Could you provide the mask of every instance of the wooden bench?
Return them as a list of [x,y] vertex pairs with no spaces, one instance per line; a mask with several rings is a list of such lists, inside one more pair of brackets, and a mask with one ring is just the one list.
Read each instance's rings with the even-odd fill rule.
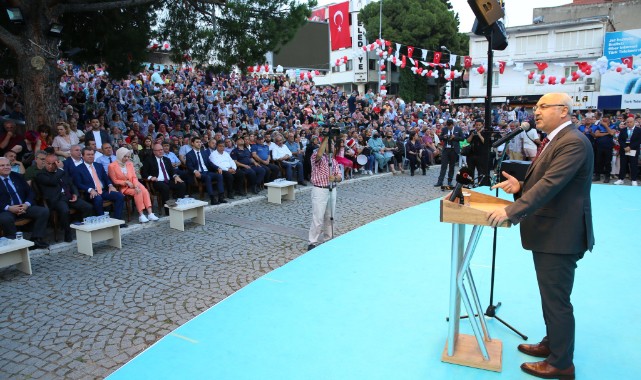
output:
[[93,243],[104,241],[108,241],[108,244],[116,248],[122,248],[121,240],[120,225],[126,223],[122,220],[110,218],[108,221],[94,224],[72,224],[70,227],[76,230],[78,252],[86,255],[93,256]]
[[182,204],[171,207],[165,205],[169,210],[169,215],[170,227],[182,231],[186,230],[185,229],[184,223],[186,219],[194,218],[194,222],[201,225],[205,225],[204,207],[210,203],[202,201],[196,200],[190,203]]
[[0,267],[3,268],[11,265],[18,264],[18,269],[27,274],[31,275],[32,273],[29,252],[28,248],[34,245],[34,243],[28,240],[20,239],[22,240],[15,240],[9,239],[8,244],[0,247]]
[[267,196],[268,202],[272,203],[281,204],[282,200],[282,196],[285,195],[285,199],[290,200],[295,200],[295,186],[297,182],[284,180],[286,181],[277,181],[265,183],[265,187],[267,187]]

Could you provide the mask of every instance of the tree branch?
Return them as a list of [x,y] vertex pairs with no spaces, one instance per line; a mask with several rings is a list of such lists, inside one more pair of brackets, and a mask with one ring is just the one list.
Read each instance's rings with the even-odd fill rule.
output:
[[71,0],[70,2],[56,5],[52,9],[52,14],[57,15],[61,15],[65,13],[92,12],[111,9],[127,8],[152,3],[159,0],[126,0],[102,2],[92,3],[84,1],[85,2],[78,2]]
[[0,26],[0,41],[16,53],[22,52],[22,47],[18,38],[7,30],[4,27]]

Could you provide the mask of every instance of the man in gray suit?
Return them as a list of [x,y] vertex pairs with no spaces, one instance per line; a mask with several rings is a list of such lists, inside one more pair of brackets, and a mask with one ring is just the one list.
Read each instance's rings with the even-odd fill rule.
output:
[[550,93],[541,97],[535,108],[535,119],[537,128],[548,134],[538,149],[537,156],[526,173],[525,180],[521,182],[504,172],[507,180],[494,186],[515,195],[515,202],[506,207],[488,213],[488,220],[492,226],[496,226],[508,219],[514,224],[521,223],[521,236],[523,248],[533,251],[534,264],[541,296],[543,313],[547,334],[540,343],[532,345],[520,344],[518,350],[532,356],[547,358],[543,361],[522,364],[521,369],[529,374],[543,378],[574,379],[575,369],[573,363],[575,324],[572,305],[570,300],[577,261],[581,259],[587,250],[591,251],[594,244],[590,194],[594,161],[590,141],[571,123],[572,99],[565,93]]

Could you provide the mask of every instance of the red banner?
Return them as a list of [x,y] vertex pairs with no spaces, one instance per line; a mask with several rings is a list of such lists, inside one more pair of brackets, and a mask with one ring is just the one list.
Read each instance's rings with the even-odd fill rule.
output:
[[433,63],[437,63],[436,64],[440,63],[441,57],[442,57],[442,53],[440,52],[434,52],[434,54]]
[[329,6],[329,19],[331,42],[331,48],[333,51],[342,48],[346,48],[352,46],[352,41],[350,32],[349,15],[349,1],[335,5]]
[[323,8],[312,11],[311,17],[308,19],[311,21],[326,21],[326,15],[325,17],[326,12],[326,8]]
[[499,72],[500,74],[504,74],[505,69],[506,65],[506,62],[504,61],[498,61],[499,65]]
[[408,51],[408,55],[407,53],[408,58],[412,58],[414,50],[414,47],[410,46],[408,46],[407,49]]

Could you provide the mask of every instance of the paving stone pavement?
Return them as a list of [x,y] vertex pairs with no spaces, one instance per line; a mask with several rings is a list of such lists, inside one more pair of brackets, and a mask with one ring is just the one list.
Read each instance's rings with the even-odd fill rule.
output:
[[[93,257],[78,254],[73,243],[59,244],[46,251],[34,251],[32,258],[33,276],[25,275],[14,267],[0,269],[0,379],[89,379],[104,378],[165,335],[259,277],[304,254],[307,248],[307,232],[311,218],[310,187],[298,189],[295,201],[285,201],[280,205],[266,203],[266,191],[250,199],[241,199],[229,205],[207,207],[205,227],[188,223],[185,233],[170,229],[167,217],[158,222],[132,226],[123,230],[122,249],[118,250],[103,243],[95,244]],[[392,175],[388,173],[371,176],[360,176],[339,185],[335,231],[339,235],[401,210],[444,195],[439,188],[434,188],[439,167],[432,167],[426,176]]]

